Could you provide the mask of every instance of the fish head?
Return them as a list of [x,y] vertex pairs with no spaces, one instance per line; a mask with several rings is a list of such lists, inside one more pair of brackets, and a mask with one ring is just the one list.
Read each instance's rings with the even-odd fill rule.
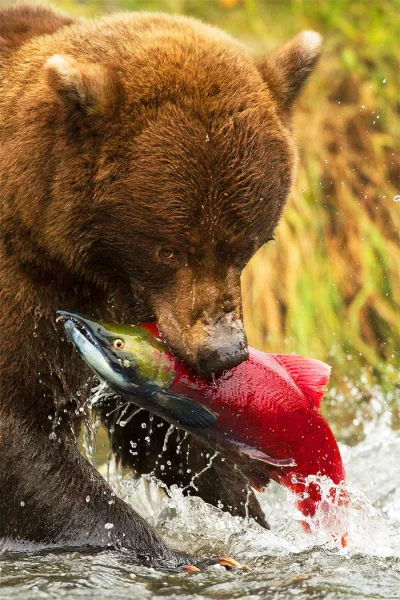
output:
[[69,337],[76,347],[78,351],[97,376],[111,385],[114,389],[131,393],[136,391],[144,392],[148,390],[169,388],[175,379],[174,362],[167,350],[166,344],[150,332],[138,326],[108,324],[77,313],[62,311],[57,311],[57,321],[62,321]]

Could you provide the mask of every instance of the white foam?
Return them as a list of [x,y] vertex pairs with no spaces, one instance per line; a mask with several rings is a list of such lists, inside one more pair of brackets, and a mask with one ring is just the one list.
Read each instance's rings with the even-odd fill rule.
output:
[[[306,519],[311,532],[305,531],[303,515],[298,511],[294,494],[273,482],[264,494],[257,494],[271,527],[271,531],[266,531],[253,521],[233,516],[207,504],[195,496],[185,497],[180,489],[173,487],[168,496],[152,477],[140,482],[121,477],[114,468],[111,481],[117,492],[139,512],[161,531],[171,545],[190,552],[213,553],[228,553],[245,561],[252,562],[264,556],[294,554],[317,547],[328,549],[349,557],[358,554],[379,557],[400,557],[400,478],[398,466],[400,462],[400,432],[392,430],[390,424],[390,412],[382,394],[376,394],[373,404],[374,418],[365,424],[365,440],[353,447],[340,445],[347,473],[346,492],[350,500],[344,505],[337,501],[343,487],[334,485],[326,478],[309,478],[318,482],[323,492],[323,499],[314,517]],[[336,487],[338,492],[336,498],[332,498],[331,487]],[[341,542],[346,533],[347,546],[343,547]]]

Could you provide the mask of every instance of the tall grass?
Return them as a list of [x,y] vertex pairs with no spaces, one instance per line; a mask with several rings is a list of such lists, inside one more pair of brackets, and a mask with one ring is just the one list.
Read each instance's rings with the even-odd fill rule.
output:
[[336,380],[353,370],[353,377],[362,366],[368,366],[381,382],[390,385],[400,381],[400,204],[393,200],[400,187],[398,46],[399,33],[398,3],[387,1],[361,3],[344,0],[340,2],[285,2],[295,11],[298,28],[313,27],[325,34],[325,52],[320,66],[302,98],[296,118],[296,129],[301,159],[297,182],[276,237],[275,246],[262,248],[249,265],[243,278],[247,330],[252,343],[271,351],[288,350],[315,356],[333,363]]
[[319,67],[302,96],[295,119],[295,128],[301,157],[297,181],[276,236],[276,241],[261,249],[242,274],[246,330],[251,344],[265,350],[295,352],[318,357],[333,364],[333,377],[338,385],[349,376],[356,378],[364,367],[369,378],[378,378],[382,385],[391,387],[399,382],[400,343],[400,203],[393,200],[400,193],[399,122],[399,0],[149,0],[57,0],[55,4],[71,12],[88,15],[119,9],[161,10],[191,14],[220,26],[253,47],[256,54],[268,51],[302,29],[315,29],[325,36],[325,51]]

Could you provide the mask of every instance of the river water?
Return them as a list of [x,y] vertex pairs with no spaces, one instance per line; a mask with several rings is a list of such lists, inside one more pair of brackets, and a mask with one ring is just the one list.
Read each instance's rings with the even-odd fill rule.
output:
[[[400,599],[400,432],[391,429],[391,414],[383,394],[376,393],[372,401],[374,416],[364,426],[364,439],[355,446],[340,445],[347,472],[346,487],[350,500],[346,506],[339,506],[329,495],[314,519],[309,522],[311,532],[305,531],[293,496],[275,483],[259,497],[271,525],[271,531],[265,531],[253,522],[231,516],[207,505],[197,498],[184,498],[178,489],[173,489],[169,497],[152,481],[136,481],[109,468],[108,473],[115,490],[157,527],[172,546],[201,555],[227,554],[248,565],[247,570],[229,572],[219,565],[199,574],[167,574],[131,564],[128,553],[106,552],[95,555],[53,553],[41,556],[27,556],[15,558],[0,558],[0,600],[77,599],[106,600],[158,598],[233,599],[237,598],[283,600],[306,599]],[[343,548],[341,540],[346,533],[347,545]],[[326,490],[333,487],[326,482]]]

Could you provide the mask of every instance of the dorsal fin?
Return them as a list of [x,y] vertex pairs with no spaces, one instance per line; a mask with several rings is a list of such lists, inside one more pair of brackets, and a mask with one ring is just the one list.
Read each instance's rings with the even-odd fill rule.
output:
[[326,392],[330,376],[331,367],[325,363],[316,359],[301,356],[293,354],[289,355],[281,354],[274,354],[277,359],[288,372],[300,390],[310,398],[315,406],[319,408],[321,400]]

